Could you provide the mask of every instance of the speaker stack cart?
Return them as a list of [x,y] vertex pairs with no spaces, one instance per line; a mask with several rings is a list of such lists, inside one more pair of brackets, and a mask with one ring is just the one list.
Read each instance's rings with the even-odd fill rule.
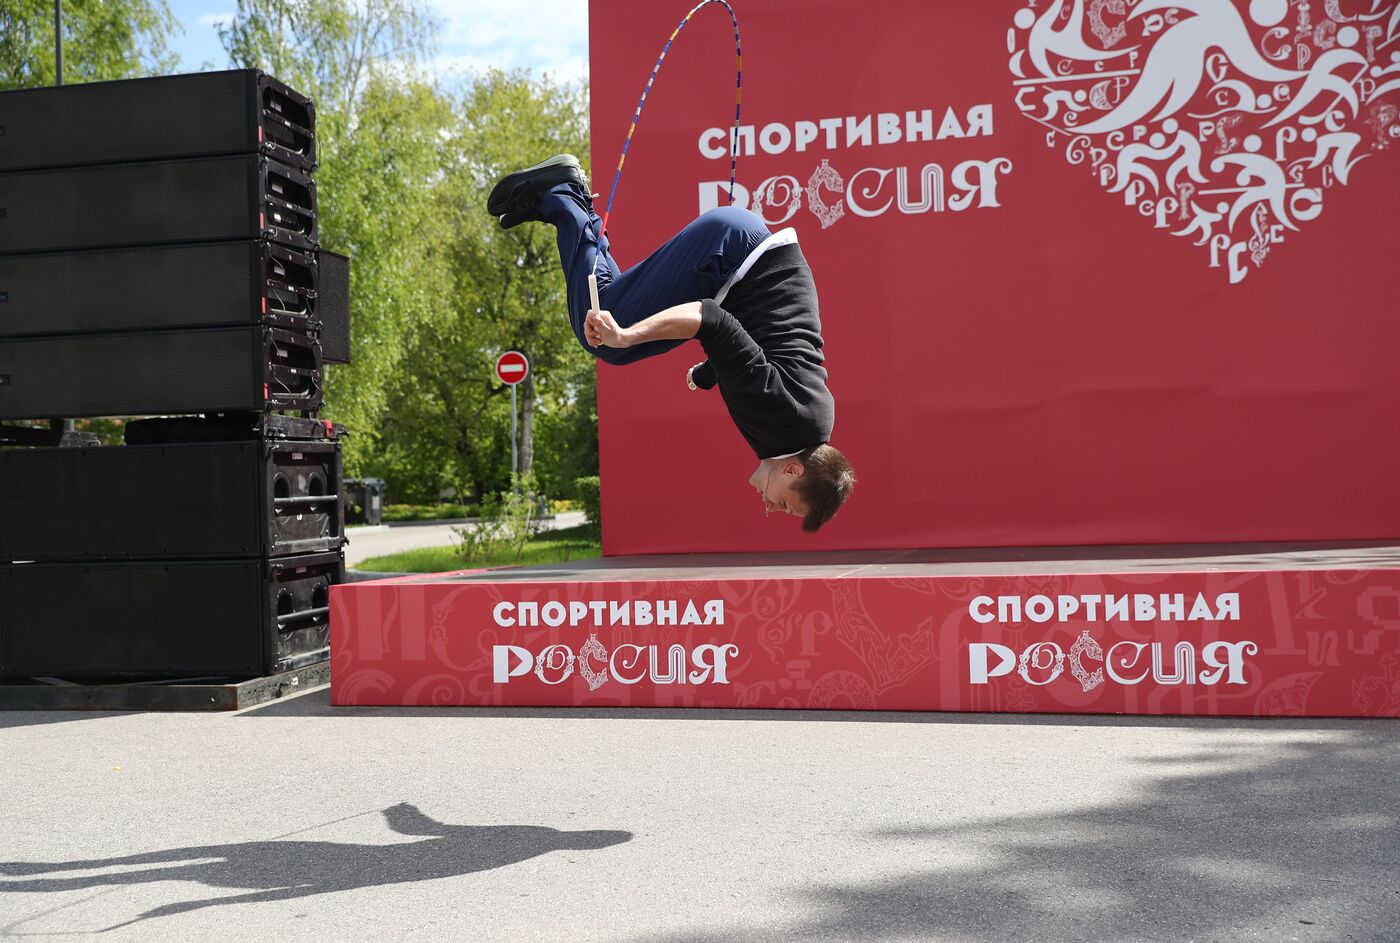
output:
[[[0,92],[0,445],[0,678],[107,682],[254,678],[325,662],[328,656],[328,589],[344,575],[340,427],[320,420],[324,364],[349,360],[348,258],[320,248],[317,218],[315,108],[310,100],[255,69]],[[148,417],[127,422],[123,446],[91,447],[79,437],[8,421],[101,417]]]

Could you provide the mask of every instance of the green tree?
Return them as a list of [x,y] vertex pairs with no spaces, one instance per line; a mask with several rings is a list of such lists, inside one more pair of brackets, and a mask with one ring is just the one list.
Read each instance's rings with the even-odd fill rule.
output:
[[390,391],[397,381],[419,374],[419,365],[411,359],[411,340],[422,326],[448,319],[452,310],[442,303],[452,283],[446,246],[452,234],[435,198],[443,159],[442,136],[452,119],[449,105],[425,85],[375,77],[362,93],[356,127],[317,174],[323,216],[322,243],[351,255],[352,362],[327,371],[327,417],[343,422],[355,432],[346,447],[349,466],[358,472],[383,450],[380,441],[386,423]]
[[598,475],[599,463],[597,428],[598,420],[595,375],[590,365],[585,365],[573,383],[576,394],[543,410],[535,427],[535,471],[542,492],[552,496],[576,498],[575,481],[582,477]]
[[255,67],[267,71],[318,102],[318,126],[323,117],[332,123],[327,129],[337,136],[352,127],[367,82],[397,73],[416,80],[421,60],[432,53],[437,26],[424,5],[402,0],[237,0],[237,11],[230,21],[218,25],[220,40],[231,61],[240,67]]
[[[64,41],[64,83],[88,82],[166,74],[179,68],[180,57],[168,48],[168,38],[174,33],[184,33],[165,0],[65,0],[63,7]],[[0,4],[0,90],[46,86],[56,84],[53,0],[3,0]]]
[[[531,360],[531,373],[519,387],[521,472],[534,472],[553,494],[568,493],[575,476],[596,472],[596,409],[593,405],[594,360],[578,347],[567,319],[565,294],[552,227],[527,224],[505,232],[484,211],[487,191],[502,174],[560,151],[588,154],[586,93],[580,88],[493,70],[476,78],[453,106],[458,119],[450,139],[438,200],[453,230],[446,244],[454,283],[443,304],[450,316],[416,322],[408,340],[413,372],[400,377],[393,390],[386,431],[386,458],[399,472],[416,467],[424,476],[417,484],[421,489],[464,484],[480,493],[504,489],[509,483],[509,391],[495,380],[492,364],[502,350],[520,350]],[[534,447],[538,417],[553,432],[588,430],[573,454],[552,440],[548,466],[536,467]]]

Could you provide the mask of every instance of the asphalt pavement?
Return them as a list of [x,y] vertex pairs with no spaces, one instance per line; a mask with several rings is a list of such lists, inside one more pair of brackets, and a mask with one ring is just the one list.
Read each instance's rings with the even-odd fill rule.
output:
[[1400,933],[1400,730],[1399,721],[1233,720],[625,710],[332,708],[324,689],[233,715],[0,713],[0,936],[111,941],[262,939],[727,943],[731,941],[1396,941]]

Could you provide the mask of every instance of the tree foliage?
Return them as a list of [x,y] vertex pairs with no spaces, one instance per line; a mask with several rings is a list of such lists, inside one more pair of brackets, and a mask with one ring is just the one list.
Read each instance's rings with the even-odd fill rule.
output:
[[[596,410],[593,405],[593,360],[579,348],[567,320],[565,294],[552,227],[529,224],[504,232],[483,210],[488,189],[504,173],[561,151],[587,155],[585,96],[578,89],[493,71],[479,78],[453,103],[456,122],[449,137],[438,206],[452,230],[445,244],[453,281],[443,300],[446,316],[416,321],[406,339],[414,373],[401,375],[391,389],[385,458],[398,466],[384,471],[402,480],[409,468],[440,468],[442,486],[463,483],[478,490],[499,490],[509,482],[509,390],[496,381],[492,365],[501,351],[518,349],[530,359],[531,371],[518,390],[522,447],[520,470],[534,473],[551,494],[568,494],[579,464],[596,469]],[[536,466],[533,445],[543,431],[550,437],[547,453],[552,461]],[[583,434],[573,450],[558,447],[559,434]]]
[[[184,32],[165,0],[65,0],[63,7],[63,36],[64,83],[92,82],[164,74],[177,70],[180,59],[167,45],[172,34]],[[0,90],[54,85],[56,81],[56,68],[53,0],[3,0],[0,4]]]
[[402,72],[412,79],[420,79],[419,68],[433,49],[436,25],[423,5],[404,0],[237,0],[237,11],[230,21],[218,25],[221,42],[233,63],[241,67],[255,67],[267,71],[318,102],[318,121],[330,118],[332,134],[343,134],[360,108],[362,94],[369,83]]

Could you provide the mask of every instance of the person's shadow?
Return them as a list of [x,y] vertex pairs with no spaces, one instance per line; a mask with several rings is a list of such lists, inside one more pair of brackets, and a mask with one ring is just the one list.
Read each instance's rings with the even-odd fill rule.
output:
[[170,849],[105,859],[46,863],[0,862],[0,876],[17,877],[120,866],[165,864],[169,867],[96,875],[0,880],[0,891],[64,891],[171,880],[199,881],[211,887],[252,889],[250,893],[162,905],[111,929],[144,920],[226,904],[285,900],[356,888],[456,876],[505,866],[553,851],[602,849],[631,839],[631,832],[610,830],[570,831],[531,825],[479,826],[446,825],[425,815],[411,804],[403,803],[381,810],[390,828],[402,835],[426,837],[424,841],[383,845],[274,840]]

